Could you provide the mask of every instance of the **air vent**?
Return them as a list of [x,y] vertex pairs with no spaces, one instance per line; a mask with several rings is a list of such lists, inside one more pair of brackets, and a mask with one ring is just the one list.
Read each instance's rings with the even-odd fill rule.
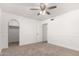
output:
[[54,19],[51,19],[52,22]]

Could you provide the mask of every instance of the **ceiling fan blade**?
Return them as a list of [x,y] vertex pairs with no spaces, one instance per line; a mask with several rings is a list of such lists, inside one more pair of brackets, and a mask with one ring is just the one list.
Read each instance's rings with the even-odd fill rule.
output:
[[50,15],[50,12],[46,11],[47,14]]
[[58,7],[56,6],[52,6],[48,7],[48,9],[53,9]]
[[34,8],[29,9],[32,10],[39,10],[41,9]]

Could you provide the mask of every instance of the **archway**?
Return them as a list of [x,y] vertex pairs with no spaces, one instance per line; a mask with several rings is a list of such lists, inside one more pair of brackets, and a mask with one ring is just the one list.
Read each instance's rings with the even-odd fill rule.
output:
[[19,44],[19,26],[20,28],[19,23],[16,19],[13,19],[9,21],[8,24],[8,46],[10,47],[14,46],[18,46]]

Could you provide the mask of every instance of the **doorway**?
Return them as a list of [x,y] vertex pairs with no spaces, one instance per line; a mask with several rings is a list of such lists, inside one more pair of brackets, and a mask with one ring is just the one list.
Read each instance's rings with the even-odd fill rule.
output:
[[11,47],[15,46],[19,46],[19,22],[15,19],[13,19],[9,21],[8,26],[8,46]]
[[43,33],[42,37],[43,35],[42,40],[42,41],[47,43],[47,23],[45,23],[44,25],[43,23],[42,30],[42,35]]

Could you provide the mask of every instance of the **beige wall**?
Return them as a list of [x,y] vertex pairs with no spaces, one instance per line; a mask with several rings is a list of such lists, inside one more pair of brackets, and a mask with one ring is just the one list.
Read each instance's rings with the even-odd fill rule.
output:
[[61,46],[72,49],[77,50],[79,51],[79,10],[73,10],[75,11],[71,11],[62,15],[56,17],[55,16],[53,21],[50,20],[50,19],[46,22],[48,22],[48,43],[49,43]]

